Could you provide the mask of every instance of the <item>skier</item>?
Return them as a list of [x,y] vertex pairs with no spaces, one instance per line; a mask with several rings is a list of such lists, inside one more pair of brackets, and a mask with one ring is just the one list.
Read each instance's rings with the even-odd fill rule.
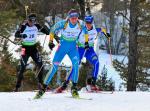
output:
[[49,29],[46,27],[42,27],[37,23],[36,22],[36,14],[30,14],[28,17],[28,18],[20,27],[16,32],[15,35],[15,39],[23,40],[22,41],[21,46],[22,44],[21,51],[21,61],[20,59],[21,66],[20,66],[18,71],[17,73],[17,77],[16,86],[14,90],[15,92],[19,91],[20,86],[21,88],[21,83],[23,79],[23,74],[25,70],[29,56],[30,58],[30,55],[36,64],[39,70],[39,74],[37,75],[38,77],[38,86],[39,86],[43,83],[42,78],[43,73],[43,69],[42,65],[43,65],[41,56],[40,56],[38,51],[36,47],[36,42],[37,44],[36,40],[38,35],[37,36],[38,31],[42,32],[47,35],[49,35]]
[[73,69],[74,69],[72,72],[72,82],[71,93],[73,97],[78,98],[79,96],[77,89],[78,76],[79,58],[78,50],[76,41],[77,43],[78,36],[82,29],[83,34],[85,38],[85,48],[87,48],[89,47],[88,40],[88,36],[86,28],[85,29],[82,21],[78,19],[79,15],[79,14],[75,9],[71,9],[68,13],[68,19],[66,20],[61,21],[55,24],[52,30],[51,29],[50,37],[49,46],[51,50],[53,49],[55,45],[54,44],[53,42],[54,34],[58,32],[59,31],[61,31],[60,44],[56,53],[55,54],[53,61],[53,65],[50,70],[47,74],[44,81],[43,88],[43,89],[38,92],[35,97],[37,99],[39,98],[45,93],[47,86],[52,79],[58,68],[58,66],[66,54],[68,55],[71,60]]
[[[80,34],[78,42],[78,47],[80,48],[78,48],[80,60],[79,63],[80,64],[83,57],[85,57],[92,65],[93,66],[92,75],[90,78],[87,78],[87,85],[86,87],[87,91],[93,92],[94,91],[98,91],[100,90],[96,85],[97,76],[99,71],[99,62],[98,57],[95,52],[94,49],[94,40],[96,39],[97,35],[97,31],[94,24],[93,23],[93,16],[89,15],[87,16],[85,16],[85,27],[87,28],[89,37],[88,39],[89,47],[88,49],[83,48],[85,47],[84,42],[85,44],[85,40],[83,36],[83,33]],[[70,74],[67,78],[63,83],[62,86],[61,86],[56,89],[56,93],[60,93],[64,90],[66,89],[70,79],[72,79],[71,77],[73,69],[74,70],[73,68]],[[100,30],[98,31],[106,34],[103,34],[107,37],[110,37],[109,33],[107,33],[103,30]]]

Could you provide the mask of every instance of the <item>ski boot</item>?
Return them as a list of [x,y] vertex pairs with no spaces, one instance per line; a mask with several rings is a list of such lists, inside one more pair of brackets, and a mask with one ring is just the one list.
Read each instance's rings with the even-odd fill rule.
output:
[[93,92],[97,92],[101,91],[100,88],[95,85],[91,85],[91,91]]
[[76,86],[76,83],[73,83],[73,86],[71,88],[71,93],[73,98],[79,98],[79,94]]
[[102,90],[100,88],[96,86],[96,80],[93,76],[92,78],[87,79],[87,83],[86,90],[89,92],[97,92]]
[[36,99],[40,99],[44,94],[46,90],[47,86],[48,85],[43,85],[43,88],[41,89],[37,92],[35,97],[33,98]]
[[66,89],[68,85],[68,81],[64,81],[62,85],[63,86],[58,87],[55,91],[55,93],[61,93]]
[[19,87],[18,89],[17,87],[13,89],[13,92],[19,92]]
[[17,80],[15,87],[13,90],[13,92],[17,92],[21,91],[21,84],[22,84],[21,80]]

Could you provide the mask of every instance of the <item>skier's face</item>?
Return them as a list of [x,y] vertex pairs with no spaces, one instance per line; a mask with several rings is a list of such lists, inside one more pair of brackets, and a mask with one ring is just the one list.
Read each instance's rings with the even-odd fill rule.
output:
[[28,22],[30,26],[33,26],[35,24],[36,20],[37,19],[29,19]]
[[77,23],[78,19],[78,17],[72,17],[68,19],[70,20],[69,21],[74,25]]
[[87,23],[86,21],[86,26],[89,31],[92,27],[92,24],[91,23]]
[[29,26],[33,26],[34,24],[34,22],[28,21]]

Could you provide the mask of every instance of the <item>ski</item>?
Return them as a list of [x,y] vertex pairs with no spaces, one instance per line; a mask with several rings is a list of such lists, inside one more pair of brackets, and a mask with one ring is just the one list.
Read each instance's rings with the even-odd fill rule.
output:
[[94,100],[92,98],[80,97],[74,98],[76,97],[68,96],[64,96],[67,98],[71,98],[79,100]]
[[97,93],[106,94],[113,94],[115,92],[111,91],[113,92],[107,92],[101,91]]
[[86,91],[83,93],[94,93],[107,94],[113,94],[113,90],[112,92],[102,91]]

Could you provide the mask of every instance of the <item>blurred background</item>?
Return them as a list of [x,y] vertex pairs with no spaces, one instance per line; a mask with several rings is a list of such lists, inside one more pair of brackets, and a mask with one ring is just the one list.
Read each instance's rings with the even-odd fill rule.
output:
[[[101,89],[109,91],[111,90],[124,91],[124,90],[133,91],[137,90],[140,91],[150,91],[150,43],[150,0],[0,0],[0,91],[12,91],[15,85],[16,77],[16,71],[19,66],[19,56],[20,48],[21,47],[14,45],[14,34],[17,29],[21,23],[25,20],[30,13],[36,13],[38,22],[43,25],[45,25],[50,29],[57,22],[67,17],[67,12],[72,8],[77,9],[80,13],[80,19],[84,20],[84,16],[87,14],[90,14],[94,16],[94,22],[97,28],[103,27],[110,33],[111,37],[111,45],[103,35],[99,34],[96,41],[95,49],[98,55],[99,55],[100,63],[99,80],[98,78],[97,84]],[[23,84],[22,91],[27,90],[35,90],[37,87],[37,81],[35,77],[36,71],[35,65],[31,59],[28,64],[27,70],[24,75],[25,75]],[[70,69],[70,64],[62,63],[58,71],[50,85],[51,88],[55,88],[59,86],[65,77],[68,73]],[[38,35],[44,37],[39,40],[39,49],[45,61],[45,74],[50,67],[51,61],[50,63],[49,53],[47,48],[42,48],[43,44],[47,47],[44,41],[45,36],[41,34]],[[85,82],[87,74],[91,72],[91,67],[89,63],[84,60],[80,69],[79,88],[85,86]],[[110,58],[109,54],[112,54],[113,64],[111,64]]]

